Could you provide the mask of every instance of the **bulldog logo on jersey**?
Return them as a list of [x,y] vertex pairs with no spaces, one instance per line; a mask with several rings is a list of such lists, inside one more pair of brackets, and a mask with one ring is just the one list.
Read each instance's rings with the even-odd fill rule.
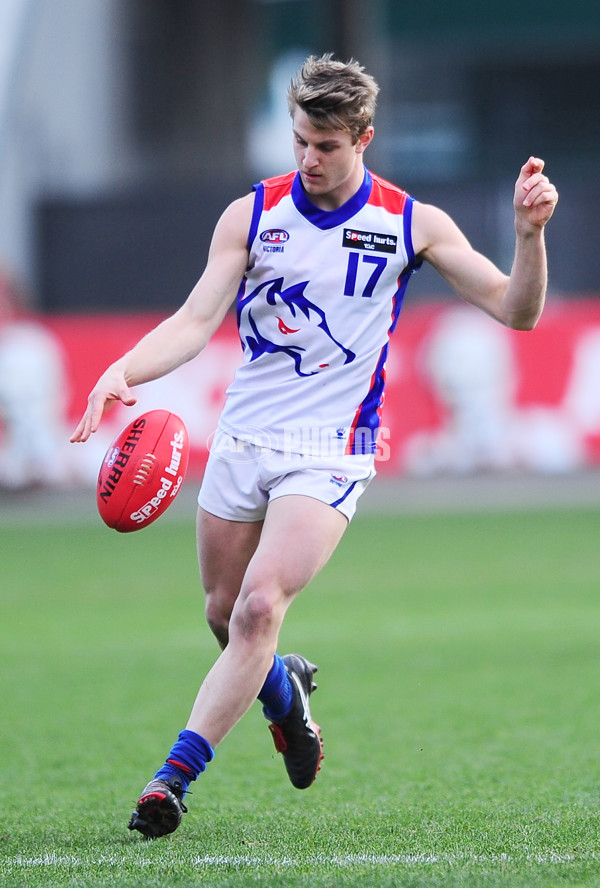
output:
[[296,374],[301,377],[312,376],[335,364],[348,364],[355,360],[356,355],[335,338],[330,329],[323,309],[311,302],[304,294],[308,280],[284,289],[283,277],[262,284],[249,294],[241,296],[238,303],[238,325],[243,345],[250,351],[252,361],[267,353],[280,353],[286,355],[293,361]]

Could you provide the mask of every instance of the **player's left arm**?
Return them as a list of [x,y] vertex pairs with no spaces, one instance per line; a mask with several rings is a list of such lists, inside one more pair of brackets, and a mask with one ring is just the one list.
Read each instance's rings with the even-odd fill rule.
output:
[[554,211],[558,198],[557,190],[543,173],[544,162],[532,156],[521,169],[514,191],[515,229],[516,237],[515,256],[510,275],[503,274],[492,262],[472,247],[464,235],[448,215],[436,207],[415,203],[413,219],[413,239],[415,250],[422,259],[430,262],[461,298],[485,311],[502,323],[515,329],[530,330],[535,326],[543,309],[547,285],[547,266],[544,229]]

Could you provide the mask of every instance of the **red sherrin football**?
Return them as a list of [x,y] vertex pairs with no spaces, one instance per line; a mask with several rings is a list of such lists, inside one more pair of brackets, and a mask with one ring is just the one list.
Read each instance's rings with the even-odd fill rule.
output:
[[158,409],[144,413],[123,429],[108,449],[99,472],[97,488],[97,502],[100,515],[106,524],[120,532],[130,532],[148,526],[165,512],[181,488],[189,460],[189,438],[183,421],[175,414],[163,409]]

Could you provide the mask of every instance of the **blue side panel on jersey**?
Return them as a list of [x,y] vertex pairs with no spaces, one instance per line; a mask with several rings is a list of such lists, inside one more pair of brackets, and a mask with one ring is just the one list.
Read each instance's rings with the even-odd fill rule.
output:
[[388,352],[388,342],[382,349],[373,377],[374,382],[362,404],[354,428],[355,435],[352,449],[352,453],[375,453],[377,444],[377,434],[380,423],[379,409],[382,401],[385,384],[384,368]]
[[329,230],[345,223],[365,206],[370,196],[372,187],[372,178],[366,169],[362,185],[353,197],[340,207],[333,211],[328,211],[321,209],[311,202],[304,191],[299,172],[293,182],[291,191],[293,202],[300,213],[312,224],[321,230]]
[[257,235],[259,222],[264,204],[264,183],[258,183],[253,186],[253,190],[255,191],[255,197],[250,227],[248,237],[248,250],[249,252]]
[[389,329],[389,336],[393,333],[397,324],[403,304],[405,292],[409,281],[413,273],[417,270],[420,265],[416,267],[407,265],[398,279],[398,289],[395,294],[393,301],[392,322]]
[[408,196],[404,207],[403,218],[404,240],[409,266],[415,270],[423,264],[420,260],[417,264],[416,260],[412,238],[412,215],[414,200],[412,197]]
[[[236,298],[236,319],[238,331],[238,334],[240,330],[241,310],[241,304],[245,295],[247,280],[248,279],[244,276],[241,281]],[[242,348],[245,346],[241,339]]]
[[[257,234],[260,220],[264,204],[264,196],[265,190],[263,182],[252,185],[255,193],[255,197],[252,216],[248,234],[247,247],[249,253]],[[246,288],[247,280],[245,276],[241,280],[236,299],[237,326],[239,332],[240,320],[240,302],[244,297]]]
[[412,213],[414,202],[413,197],[408,197],[405,206],[403,217],[403,225],[405,246],[407,253],[408,262],[398,279],[398,289],[395,294],[393,302],[392,323],[389,329],[390,336],[394,331],[402,308],[405,293],[408,283],[412,275],[418,271],[422,266],[422,260],[416,257],[412,240]]

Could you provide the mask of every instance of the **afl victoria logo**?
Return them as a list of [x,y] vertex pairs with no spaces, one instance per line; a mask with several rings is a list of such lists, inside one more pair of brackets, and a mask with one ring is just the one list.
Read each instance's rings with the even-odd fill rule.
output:
[[263,231],[260,235],[261,242],[271,244],[283,244],[287,242],[290,236],[288,232],[282,229],[271,229]]

